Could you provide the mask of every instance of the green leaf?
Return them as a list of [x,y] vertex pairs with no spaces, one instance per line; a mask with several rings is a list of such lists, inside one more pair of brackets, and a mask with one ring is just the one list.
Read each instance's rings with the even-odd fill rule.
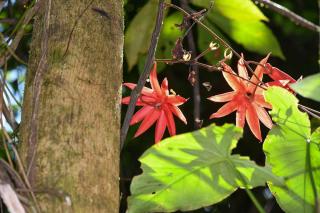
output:
[[266,91],[265,96],[266,100],[272,104],[272,110],[270,113],[276,124],[269,133],[264,143],[263,148],[266,154],[268,164],[272,166],[272,172],[276,175],[284,178],[286,187],[279,187],[272,184],[269,184],[271,190],[283,210],[287,212],[315,212],[315,200],[319,199],[320,185],[320,128],[311,135],[310,122],[306,113],[299,111],[298,106],[298,100],[291,93],[284,89],[279,87],[271,87]]
[[[268,20],[254,3],[250,0],[215,0],[212,11],[208,15],[208,19],[215,24],[231,38],[238,43],[244,46],[248,50],[259,53],[265,55],[272,51],[273,56],[277,56],[283,59],[285,58],[282,52],[279,44],[276,38],[271,31],[262,21],[266,21]],[[193,3],[198,6],[205,7],[209,7],[211,0],[193,0]]]
[[304,97],[312,99],[316,101],[320,102],[320,73],[319,73],[307,77],[296,83],[292,84],[290,84],[290,87],[296,92]]
[[[251,0],[215,0],[213,6],[213,13],[216,14],[218,13],[223,16],[230,19],[239,20],[244,20],[242,21],[251,20],[249,21],[256,20],[263,20],[268,21],[268,19]],[[193,0],[192,3],[198,6],[208,8],[212,0]]]
[[241,129],[229,124],[219,127],[214,125],[204,128],[197,131],[180,135],[166,139],[160,143],[155,145],[145,152],[140,159],[142,166],[143,173],[132,180],[131,191],[132,195],[128,199],[128,213],[161,212],[173,212],[177,210],[187,211],[216,203],[227,197],[239,187],[246,188],[251,188],[257,186],[264,185],[267,180],[277,183],[282,182],[273,175],[268,167],[261,167],[257,165],[247,157],[242,157],[239,155],[231,155],[232,149],[236,147],[237,141],[242,135]]
[[155,23],[157,11],[157,5],[158,5],[156,0],[150,0],[138,13],[134,18],[130,24],[125,34],[125,45],[124,43],[125,51],[125,55],[128,63],[128,67],[130,71],[138,61],[139,55],[147,52],[150,43],[151,37]]
[[274,56],[278,56],[281,58],[285,58],[280,48],[279,44],[277,40],[270,29],[263,23],[259,21],[236,21],[228,19],[222,16],[214,15],[213,14],[208,17],[215,23],[231,38],[238,43],[243,45],[246,49],[252,51],[265,55],[271,52]]

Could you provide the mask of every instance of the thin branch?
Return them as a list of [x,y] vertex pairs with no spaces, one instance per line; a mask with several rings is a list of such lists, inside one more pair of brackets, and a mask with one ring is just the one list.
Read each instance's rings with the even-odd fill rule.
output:
[[66,48],[64,54],[63,53],[63,58],[67,55],[71,41],[73,33],[78,23],[81,18],[89,8],[92,4],[94,1],[95,0],[91,0],[88,4],[80,14],[77,18],[76,21],[75,21],[70,33],[69,36]]
[[281,5],[269,0],[255,0],[255,1],[265,5],[272,10],[288,18],[293,22],[296,24],[301,26],[305,28],[313,31],[320,32],[320,26],[317,25],[309,21],[295,13],[291,11],[287,8]]
[[[230,49],[234,55],[235,55],[239,58],[241,58],[240,54],[233,49],[227,42],[220,37],[213,31],[200,20],[196,17],[193,16],[186,11],[182,8],[176,5],[169,3],[164,3],[169,7],[171,7],[181,12],[185,15],[189,17],[210,34],[213,38],[217,40],[226,48]],[[243,59],[243,61],[245,65],[251,73],[261,84],[264,84],[258,77],[254,72],[245,59]]]
[[163,24],[164,15],[164,11],[165,7],[164,0],[160,0],[159,2],[156,23],[154,30],[152,34],[151,42],[148,53],[146,61],[143,72],[140,76],[137,85],[133,90],[130,97],[130,102],[125,116],[123,125],[121,129],[120,138],[120,149],[122,150],[126,138],[130,123],[131,118],[132,118],[137,100],[140,95],[142,89],[150,73],[150,71],[154,61],[155,53],[158,41],[160,36],[160,32]]
[[[193,95],[194,111],[193,110],[194,117],[194,128],[197,129],[201,128],[200,109],[201,98],[200,94],[199,77],[199,72],[198,65],[194,64],[195,65],[191,65],[191,68],[194,73]],[[194,39],[193,32],[191,28],[190,32],[188,32],[187,37],[188,45],[192,53],[192,57],[195,58],[197,54]],[[190,11],[190,9],[188,5],[188,1],[186,0],[182,0],[181,3],[182,8],[183,8]],[[195,23],[194,21],[193,24]]]
[[37,142],[38,124],[39,101],[42,84],[43,77],[48,69],[47,57],[48,55],[48,43],[50,19],[51,5],[51,0],[46,1],[42,1],[47,4],[42,5],[47,7],[42,8],[45,13],[44,21],[44,25],[43,29],[41,47],[41,55],[39,63],[37,68],[35,74],[33,85],[32,109],[30,127],[30,134],[28,138],[28,142],[27,163],[27,175],[32,186],[33,186],[35,179],[35,159]]
[[[34,5],[34,6],[27,10],[20,21],[19,20],[18,26],[20,26],[20,28],[15,37],[12,41],[10,45],[10,50],[15,51],[17,48],[21,40],[25,33],[25,30],[23,26],[28,24],[36,13],[40,7],[42,1],[37,1]],[[2,67],[5,63],[5,61],[9,60],[11,57],[12,56],[10,52],[6,52],[0,59],[0,67]]]
[[227,73],[235,76],[239,78],[260,88],[266,90],[266,87],[263,86],[264,82],[262,85],[259,81],[259,83],[255,83],[235,73],[231,73],[226,71],[221,68],[206,64],[191,60],[191,61],[176,60],[168,59],[156,59],[157,62],[162,62],[168,64],[181,64],[192,65],[196,65],[205,69],[210,72],[214,71],[223,72],[227,72]]

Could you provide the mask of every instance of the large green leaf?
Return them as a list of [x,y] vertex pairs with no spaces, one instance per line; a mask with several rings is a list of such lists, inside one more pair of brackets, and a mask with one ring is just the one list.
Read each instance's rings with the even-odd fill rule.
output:
[[157,11],[157,0],[150,0],[138,13],[131,22],[125,34],[125,55],[128,63],[129,71],[138,61],[139,55],[147,52],[150,43],[152,32],[154,28]]
[[258,166],[247,157],[242,157],[238,155],[231,155],[231,150],[236,147],[237,141],[242,136],[242,130],[234,126],[229,124],[220,127],[213,125],[191,133],[184,134],[169,138],[154,146],[147,150],[140,159],[142,166],[143,173],[133,179],[131,190],[132,196],[128,198],[129,213],[160,212],[172,212],[178,210],[186,211],[198,208],[219,202],[228,196],[239,187],[251,188],[260,185],[264,185],[267,180],[280,184],[282,182],[274,176],[268,167],[262,167]]
[[309,76],[296,83],[290,85],[291,88],[299,94],[303,96],[317,101],[320,102],[320,73]]
[[[246,49],[252,51],[265,55],[272,51],[274,56],[277,56],[281,58],[284,58],[282,51],[276,38],[271,31],[262,21],[267,21],[268,20],[259,9],[256,5],[253,4],[251,0],[216,0],[211,11],[208,16],[208,19],[214,23],[231,38],[238,43],[243,45]],[[194,0],[193,2],[196,6],[206,7],[210,4],[211,0]]]
[[[249,20],[249,21],[256,20],[263,20],[267,21],[268,19],[251,0],[215,0],[213,6],[213,12],[214,14],[218,13],[230,19],[239,20],[244,20],[242,21]],[[212,1],[213,0],[192,0],[192,3],[196,5],[201,7],[208,8]]]
[[269,133],[264,143],[263,148],[267,157],[267,163],[272,166],[272,173],[285,179],[286,188],[280,187],[270,184],[270,188],[277,200],[280,206],[287,212],[315,212],[315,201],[320,193],[320,151],[319,147],[320,143],[320,128],[311,135],[310,122],[306,113],[299,111],[298,106],[298,100],[291,93],[284,89],[279,87],[271,87],[265,94],[266,100],[271,103],[273,108],[270,113],[276,124]]

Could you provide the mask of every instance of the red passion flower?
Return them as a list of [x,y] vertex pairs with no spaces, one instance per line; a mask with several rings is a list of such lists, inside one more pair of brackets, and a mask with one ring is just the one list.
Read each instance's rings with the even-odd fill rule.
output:
[[[243,128],[246,120],[252,132],[256,138],[262,141],[259,120],[267,127],[270,128],[272,127],[272,122],[267,112],[264,108],[271,108],[271,105],[265,102],[262,92],[264,90],[257,86],[262,80],[263,76],[263,72],[264,66],[258,65],[255,70],[253,75],[249,78],[247,70],[242,56],[239,60],[237,65],[238,69],[238,75],[241,77],[237,77],[237,74],[233,71],[231,67],[224,63],[221,64],[223,69],[223,75],[233,91],[213,96],[208,98],[210,100],[216,102],[228,102],[221,107],[218,111],[210,116],[210,119],[215,118],[219,118],[227,115],[235,111],[236,111],[236,126]],[[265,65],[268,59],[269,55],[261,60],[259,64]]]
[[[141,121],[142,121],[137,131],[133,137],[137,137],[144,133],[148,129],[157,121],[156,125],[155,134],[155,143],[158,143],[162,138],[167,127],[171,136],[176,134],[176,128],[173,115],[177,116],[181,121],[187,124],[187,120],[181,111],[178,107],[188,100],[176,94],[170,94],[168,87],[168,81],[166,77],[163,81],[160,87],[157,77],[156,63],[155,62],[150,74],[150,80],[151,88],[143,87],[141,94],[138,99],[136,106],[142,106],[142,108],[134,114],[129,125],[133,125]],[[136,87],[136,84],[130,83],[124,83],[124,87],[125,86],[132,90]],[[122,104],[129,104],[130,100],[130,97],[126,97],[122,99]]]

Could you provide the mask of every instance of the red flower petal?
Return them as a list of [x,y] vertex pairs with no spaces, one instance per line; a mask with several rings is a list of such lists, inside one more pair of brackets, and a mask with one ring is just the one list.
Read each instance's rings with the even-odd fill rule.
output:
[[130,122],[130,125],[133,125],[139,122],[143,119],[154,110],[154,107],[150,106],[147,105],[147,106],[142,107],[141,109],[134,114]]
[[213,96],[212,96],[208,98],[207,99],[214,102],[225,102],[229,101],[233,99],[235,94],[237,93],[233,91],[231,92],[229,92]]
[[165,113],[167,121],[168,131],[169,129],[169,134],[172,136],[176,134],[176,129],[174,119],[171,111],[165,106],[164,107]]
[[245,123],[246,107],[244,105],[240,105],[242,106],[239,106],[237,111],[236,114],[236,126],[243,128]]
[[254,103],[255,112],[256,110],[259,119],[264,125],[270,129],[272,128],[273,124],[271,119],[267,112],[264,108],[260,107],[255,104]]
[[164,78],[161,85],[162,92],[167,96],[169,95],[168,85],[168,81],[167,78]]
[[156,62],[155,62],[153,67],[150,73],[150,82],[152,89],[157,93],[155,94],[162,95],[161,89],[157,78],[157,66]]
[[189,99],[186,99],[178,95],[168,95],[167,98],[167,102],[171,104],[171,105],[178,106],[179,106],[186,102]]
[[176,116],[183,122],[186,124],[187,124],[187,121],[185,117],[179,108],[173,105],[169,107],[171,108],[170,109],[172,113]]
[[279,80],[289,80],[290,83],[293,83],[297,81],[291,77],[291,76],[277,68],[272,66],[271,64],[267,63],[266,66],[265,73],[269,75],[269,77],[276,81]]
[[236,74],[231,68],[231,67],[224,63],[221,63],[222,66],[224,70],[222,73],[224,77],[228,83],[230,87],[234,90],[242,90],[244,89],[244,85],[239,81],[239,79]]
[[231,113],[237,109],[237,107],[238,103],[235,101],[231,101],[227,103],[222,106],[217,112],[212,114],[210,117],[210,119],[215,118],[219,118],[227,115]]
[[158,143],[162,138],[164,134],[166,128],[166,124],[167,122],[165,114],[163,110],[161,110],[160,116],[157,122],[155,132],[155,143]]
[[264,95],[257,95],[257,93],[254,97],[254,102],[258,104],[258,106],[259,106],[270,109],[273,107],[268,103],[266,102],[263,96]]
[[[153,94],[153,90],[149,88],[145,87],[144,86],[141,92],[142,95],[151,95]],[[132,90],[136,87],[136,84],[132,83],[124,83],[122,84]]]
[[259,120],[256,112],[253,106],[248,104],[246,114],[246,119],[248,123],[249,127],[250,128],[252,132],[259,141],[262,141],[260,127]]
[[160,114],[160,110],[153,108],[153,110],[149,113],[150,115],[145,117],[145,119],[144,119],[139,127],[139,128],[135,134],[134,137],[137,137],[143,133],[154,124],[157,119],[159,118]]
[[257,86],[255,86],[261,82],[262,82],[263,75],[265,71],[264,65],[265,65],[268,59],[270,54],[267,55],[267,56],[260,61],[255,70],[253,75],[252,76],[250,80],[252,83],[251,82],[248,86],[248,91],[251,93],[253,93],[256,89]]
[[[239,76],[241,76],[241,77],[249,80],[248,72],[247,71],[246,67],[244,63],[243,55],[242,55],[238,62],[237,66],[238,70]],[[249,82],[245,82],[246,84]]]
[[[130,101],[130,96],[126,97],[122,98],[122,99],[121,103],[124,104],[128,105]],[[139,100],[141,99],[139,98],[136,103],[136,106],[143,106],[147,104],[145,103]],[[146,97],[145,95],[144,97]]]

